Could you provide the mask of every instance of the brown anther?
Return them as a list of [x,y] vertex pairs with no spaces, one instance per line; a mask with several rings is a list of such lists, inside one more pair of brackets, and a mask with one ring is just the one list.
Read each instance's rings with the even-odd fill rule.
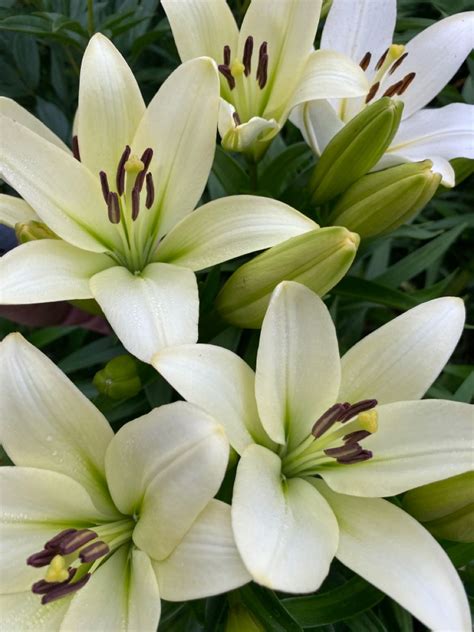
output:
[[141,157],[141,160],[144,166],[142,170],[138,174],[136,178],[134,189],[137,189],[139,193],[142,190],[146,175],[153,156],[153,150],[150,148],[146,148]]
[[48,566],[53,558],[56,554],[56,551],[49,549],[48,550],[44,549],[42,551],[35,553],[28,557],[26,561],[27,565],[37,568]]
[[380,82],[375,82],[371,87],[366,97],[365,102],[366,104],[370,102],[375,96],[379,88],[380,84]]
[[245,76],[249,76],[251,72],[251,62],[253,50],[254,42],[252,36],[248,36],[245,42],[244,47],[243,58],[244,72]]
[[343,439],[346,443],[347,444],[352,443],[356,443],[366,438],[371,434],[369,431],[365,430],[358,430],[360,431],[355,431],[344,436]]
[[410,72],[412,73],[407,74],[404,79],[403,78],[402,84],[399,89],[397,95],[401,95],[407,90],[409,86],[415,78],[416,74],[415,72]]
[[379,402],[375,399],[369,399],[365,400],[362,400],[352,405],[348,408],[345,411],[337,420],[343,423],[363,412],[373,409]]
[[105,542],[99,541],[91,544],[87,546],[82,549],[79,556],[82,563],[89,563],[101,558],[108,554],[110,550],[109,546]]
[[116,176],[116,185],[117,191],[119,196],[123,195],[125,186],[125,164],[129,158],[131,153],[131,149],[129,145],[127,145],[124,150],[118,164]]
[[73,533],[75,533],[77,530],[73,528],[63,530],[55,536],[46,542],[45,549],[55,550],[62,540]]
[[383,93],[383,97],[392,97],[397,94],[399,90],[403,84],[403,80],[397,82],[391,86]]
[[[97,534],[93,531],[89,529],[80,529],[82,530],[77,530],[69,535],[62,538],[57,547],[58,551],[63,555],[67,555],[75,551],[91,540],[97,538]],[[110,194],[113,195],[117,194]]]
[[347,444],[334,448],[329,448],[324,450],[324,453],[328,456],[335,458],[344,458],[357,456],[359,454],[363,451],[361,446],[356,442]]
[[103,171],[99,171],[99,175],[102,191],[103,196],[106,203],[108,204],[110,190],[106,173]]
[[375,67],[376,72],[377,71],[381,68],[385,61],[389,51],[389,48],[387,48],[378,61]]
[[78,137],[79,136],[75,135],[72,138],[72,149],[73,157],[80,162],[81,160],[79,146]]
[[223,49],[223,61],[224,65],[229,66],[231,61],[231,49],[229,45],[225,45]]
[[365,461],[370,459],[373,455],[372,451],[366,450],[361,450],[361,452],[352,456],[346,456],[338,457],[336,460],[338,463],[347,465]]
[[132,212],[131,217],[134,222],[138,218],[139,212],[140,191],[137,187],[137,185],[135,185],[135,186],[132,190],[131,196],[132,204]]
[[59,584],[49,591],[43,596],[41,601],[42,605],[46,605],[46,604],[61,598],[69,594],[77,591],[85,585],[89,580],[92,574],[88,573],[76,582],[72,583]]
[[226,65],[220,64],[222,65],[218,65],[218,69],[221,74],[225,77],[228,83],[230,89],[232,90],[235,88],[236,82],[235,84],[235,79],[232,74],[228,65]]
[[259,49],[259,58],[257,70],[256,74],[256,78],[259,85],[260,89],[264,88],[267,82],[268,76],[268,62],[267,43],[265,40],[261,45]]
[[36,582],[32,585],[31,589],[34,594],[46,594],[52,590],[58,587],[69,583],[76,573],[76,569],[71,568],[67,570],[69,574],[67,579],[62,582],[48,582],[44,580],[40,580]]
[[119,199],[117,193],[113,192],[109,192],[107,203],[108,211],[108,218],[111,223],[116,224],[120,223],[120,208]]
[[396,60],[390,68],[388,72],[389,75],[392,75],[395,71],[403,62],[408,55],[408,52],[405,52]]
[[146,174],[146,198],[145,205],[147,209],[150,209],[153,204],[155,196],[153,177],[150,172]]
[[237,111],[234,111],[232,115],[236,126],[240,125],[241,124],[241,120],[239,115],[238,115]]
[[344,404],[337,403],[332,406],[322,415],[318,419],[314,424],[311,431],[315,438],[319,438],[321,436],[331,427],[336,423],[342,414],[344,414],[347,408]]
[[363,71],[364,70],[365,71],[368,67],[370,63],[371,59],[372,56],[370,52],[366,52],[359,64]]

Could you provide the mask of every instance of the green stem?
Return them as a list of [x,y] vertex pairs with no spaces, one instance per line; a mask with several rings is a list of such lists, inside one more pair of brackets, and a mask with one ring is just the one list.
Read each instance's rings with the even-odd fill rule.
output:
[[258,190],[258,163],[256,162],[250,162],[250,160],[248,164],[249,166],[249,174],[250,188],[252,192],[257,192]]
[[88,25],[88,33],[90,37],[94,34],[95,30],[94,19],[94,0],[87,0]]

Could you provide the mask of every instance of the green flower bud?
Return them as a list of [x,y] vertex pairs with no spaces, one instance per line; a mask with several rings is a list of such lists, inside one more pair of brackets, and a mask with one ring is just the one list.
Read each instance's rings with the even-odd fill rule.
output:
[[322,204],[342,193],[354,182],[373,168],[381,158],[392,141],[398,129],[403,109],[403,103],[384,96],[365,108],[342,128],[331,140],[323,152],[311,178],[310,187],[312,194],[312,201],[316,204]]
[[302,283],[321,296],[325,294],[338,283],[352,264],[360,241],[359,236],[342,227],[317,228],[304,234],[291,238],[259,255],[236,270],[224,286],[217,298],[216,305],[223,318],[235,325],[246,328],[260,328],[273,290],[282,280],[290,280]]
[[238,603],[230,607],[225,632],[265,632],[265,628],[255,619],[250,612],[244,605]]
[[432,162],[427,160],[419,163],[407,163],[364,176],[352,185],[338,200],[331,215],[329,223],[344,226],[365,238],[387,233],[392,231],[415,216],[431,199],[437,190],[442,176],[432,172]]
[[132,356],[126,355],[122,355],[114,358],[101,370],[96,373],[93,380],[93,384],[101,394],[105,395],[114,400],[123,399],[128,399],[135,396],[141,389],[141,381],[137,371],[138,367],[137,362]]
[[463,474],[430,484],[408,491],[403,498],[403,505],[406,510],[426,527],[435,537],[461,542],[474,542],[474,472],[468,472]]
[[43,223],[38,221],[33,220],[28,222],[15,224],[15,231],[18,242],[22,244],[32,241],[43,239],[58,239],[60,238]]

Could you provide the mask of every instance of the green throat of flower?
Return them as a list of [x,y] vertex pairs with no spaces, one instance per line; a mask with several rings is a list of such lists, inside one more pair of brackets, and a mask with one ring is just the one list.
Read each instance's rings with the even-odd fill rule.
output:
[[376,410],[377,400],[371,399],[351,404],[347,402],[334,404],[313,425],[312,432],[304,441],[293,450],[284,456],[282,460],[282,473],[288,478],[299,476],[308,476],[318,474],[322,469],[335,466],[356,464],[372,458],[373,454],[370,450],[364,449],[360,442],[378,430],[378,415]]
[[135,523],[131,518],[112,523],[98,526],[91,529],[85,528],[81,529],[69,528],[62,531],[45,543],[43,550],[29,556],[26,562],[29,566],[37,568],[46,567],[44,578],[32,584],[32,592],[42,596],[41,601],[43,605],[59,599],[77,591],[87,583],[95,570],[116,550],[121,546],[131,541],[133,531]]

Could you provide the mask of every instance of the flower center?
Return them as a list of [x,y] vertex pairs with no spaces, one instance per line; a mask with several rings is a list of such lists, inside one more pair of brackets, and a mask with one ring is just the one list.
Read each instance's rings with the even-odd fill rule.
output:
[[44,578],[32,584],[32,592],[42,596],[41,601],[43,605],[61,598],[77,591],[88,582],[93,572],[119,547],[130,541],[135,523],[131,518],[117,522],[88,529],[67,528],[46,542],[42,550],[28,557],[26,563],[35,568],[47,567]]
[[314,424],[310,435],[298,446],[282,459],[282,472],[287,477],[314,475],[324,468],[358,463],[372,458],[372,452],[363,448],[360,442],[378,430],[378,417],[376,409],[377,399],[361,400],[355,404],[343,403],[336,403],[325,412]]
[[[365,101],[366,105],[375,98],[379,90],[383,78],[387,75],[391,75],[403,64],[409,53],[405,51],[405,47],[401,45],[392,44],[382,55],[375,65],[375,75]],[[394,97],[404,94],[415,78],[416,72],[410,72],[401,79],[387,88],[381,96]],[[368,51],[363,57],[359,65],[365,72],[369,67],[372,60],[372,54]]]

